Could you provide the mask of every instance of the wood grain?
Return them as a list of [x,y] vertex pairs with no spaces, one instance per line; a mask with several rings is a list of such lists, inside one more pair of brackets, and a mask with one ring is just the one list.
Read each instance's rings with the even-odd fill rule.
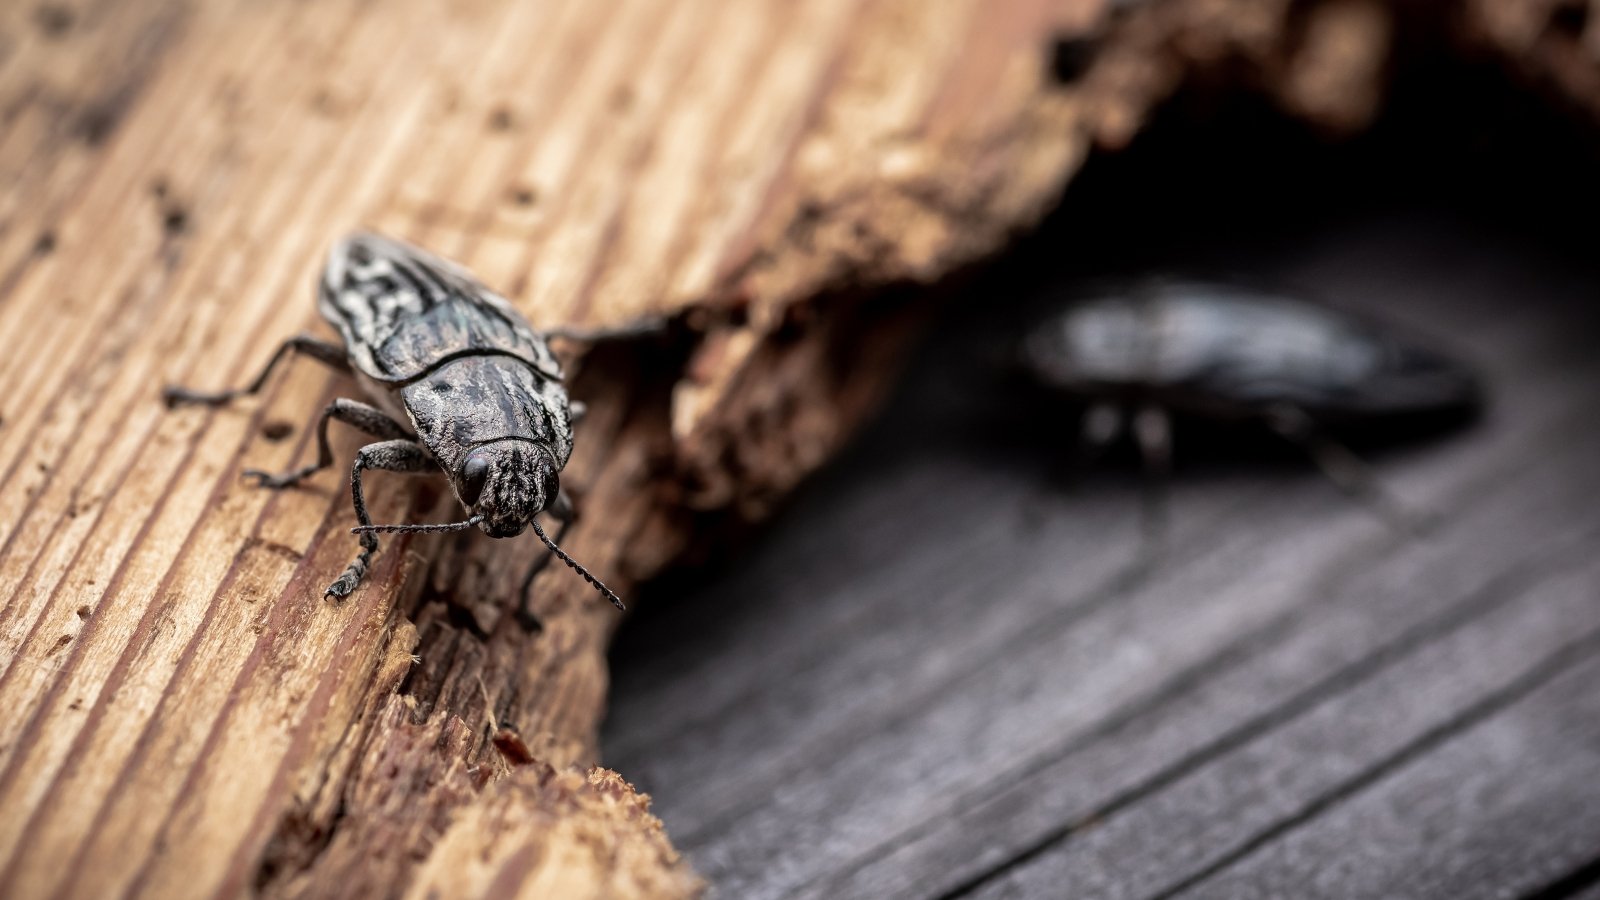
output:
[[[616,616],[566,572],[550,571],[536,586],[545,632],[525,635],[500,613],[533,548],[469,540],[389,539],[367,586],[342,606],[322,602],[318,589],[350,554],[348,498],[337,475],[276,494],[240,482],[241,467],[279,468],[306,457],[313,410],[353,386],[301,361],[256,400],[227,410],[165,412],[156,399],[163,382],[215,388],[240,384],[287,334],[314,327],[310,282],[330,241],[358,225],[390,232],[465,263],[541,324],[609,325],[647,313],[682,317],[692,336],[679,346],[594,353],[573,384],[592,408],[566,479],[585,507],[570,550],[623,588],[672,560],[707,512],[757,517],[834,449],[886,382],[904,319],[860,303],[891,285],[933,281],[994,248],[1049,207],[1092,142],[1124,140],[1186,64],[1171,42],[1194,2],[1135,12],[1129,39],[1101,2],[709,2],[372,4],[368,3],[12,3],[0,12],[0,331],[14,350],[0,360],[0,700],[0,894],[36,896],[395,893],[445,884],[486,893],[672,897],[697,886],[631,789],[593,766],[607,681],[603,653]],[[372,513],[387,522],[445,516],[438,491],[375,478]],[[1107,42],[1109,63],[1066,85],[1048,74],[1052,40],[1077,33]],[[1249,22],[1282,32],[1287,4],[1273,3]]]
[[[254,401],[221,411],[161,409],[161,384],[238,385],[291,333],[315,327],[310,286],[328,243],[358,225],[390,232],[465,263],[539,324],[606,325],[660,313],[683,324],[676,343],[597,350],[579,363],[573,391],[591,407],[565,480],[585,509],[569,549],[622,589],[671,563],[708,521],[757,519],[837,447],[887,384],[925,286],[993,251],[1052,205],[1091,147],[1126,145],[1154,105],[1197,72],[1242,72],[1292,110],[1338,131],[1358,128],[1373,113],[1392,28],[1382,5],[1360,0],[1174,0],[1120,5],[1101,0],[519,3],[174,3],[53,0],[0,8],[0,336],[0,544],[0,894],[38,896],[459,892],[672,897],[699,889],[636,793],[596,765],[613,613],[567,572],[551,570],[536,585],[544,633],[524,634],[502,612],[534,546],[424,537],[388,539],[369,583],[343,606],[323,603],[319,588],[351,553],[349,500],[332,472],[300,490],[271,494],[240,482],[241,467],[280,468],[306,457],[313,411],[353,386],[301,361]],[[371,490],[374,517],[396,522],[447,516],[439,490],[380,477]],[[1083,71],[1051,74],[1061,41],[1090,48]]]

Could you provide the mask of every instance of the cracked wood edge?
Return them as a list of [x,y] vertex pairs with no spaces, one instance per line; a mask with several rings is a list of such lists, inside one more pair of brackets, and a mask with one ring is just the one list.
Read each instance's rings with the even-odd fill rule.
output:
[[[1357,129],[1375,106],[1389,27],[1381,5],[1361,0],[1149,0],[1114,15],[1103,0],[916,2],[470,4],[368,15],[363,5],[101,3],[0,10],[0,169],[17,174],[0,200],[0,331],[28,349],[0,362],[0,578],[7,599],[0,613],[0,807],[0,894],[132,894],[681,896],[699,889],[640,796],[596,763],[613,611],[555,566],[536,583],[545,632],[527,636],[500,612],[533,548],[461,536],[387,539],[369,583],[340,607],[321,602],[320,586],[351,554],[348,500],[336,473],[299,492],[267,493],[239,483],[240,466],[279,467],[305,456],[315,409],[353,386],[299,361],[257,400],[222,412],[160,410],[156,390],[164,380],[210,387],[240,382],[283,336],[314,324],[309,284],[329,241],[358,224],[378,227],[465,263],[541,323],[607,324],[650,313],[680,316],[694,336],[681,346],[598,349],[583,362],[573,391],[591,405],[566,477],[586,511],[567,544],[576,557],[625,588],[673,561],[708,516],[758,517],[837,446],[887,383],[895,349],[912,330],[915,303],[874,304],[895,286],[931,284],[990,252],[1049,208],[1090,147],[1126,144],[1151,108],[1197,69],[1244,68],[1295,112],[1336,128]],[[448,514],[439,489],[374,479],[373,515],[391,521]],[[1062,85],[1046,71],[1056,38],[1079,38],[1093,49],[1085,72]]]

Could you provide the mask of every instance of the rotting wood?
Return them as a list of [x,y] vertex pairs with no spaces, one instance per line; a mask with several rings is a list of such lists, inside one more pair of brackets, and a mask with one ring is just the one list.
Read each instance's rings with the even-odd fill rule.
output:
[[[1119,146],[1191,71],[1242,71],[1282,89],[1286,106],[1340,128],[1360,127],[1384,52],[1342,53],[1348,28],[1386,34],[1381,5],[1327,0],[1331,24],[1301,28],[1308,5],[1278,0],[1162,0],[1113,16],[1106,0],[686,2],[415,5],[165,4],[10,5],[0,13],[0,172],[0,330],[14,351],[0,361],[0,703],[0,893],[7,895],[428,893],[674,897],[697,885],[631,788],[595,765],[614,612],[558,566],[536,585],[545,632],[528,636],[500,613],[533,547],[481,539],[389,538],[368,584],[342,607],[322,602],[319,589],[350,553],[348,496],[331,472],[303,490],[266,493],[239,480],[240,466],[280,467],[305,456],[313,411],[351,384],[299,362],[257,401],[219,412],[160,408],[159,384],[236,385],[283,336],[313,324],[310,280],[328,243],[357,224],[388,231],[463,262],[541,323],[612,324],[646,313],[678,315],[697,330],[689,346],[595,353],[573,385],[592,410],[565,478],[584,506],[569,549],[624,589],[673,560],[704,513],[757,517],[839,444],[885,384],[907,316],[861,303],[892,286],[930,283],[991,251],[1046,210],[1092,145]],[[374,518],[397,521],[444,515],[439,490],[374,478]],[[1084,71],[1058,82],[1049,65],[1058,39],[1089,47]]]
[[1592,0],[1518,0],[1504,3],[1493,0],[1463,0],[1455,11],[1452,31],[1465,52],[1490,56],[1523,83],[1568,105],[1575,113],[1590,120],[1600,117],[1600,4]]

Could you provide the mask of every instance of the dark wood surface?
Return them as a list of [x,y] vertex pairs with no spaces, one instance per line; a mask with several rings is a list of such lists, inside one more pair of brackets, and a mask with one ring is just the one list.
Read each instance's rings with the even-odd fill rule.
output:
[[1271,441],[1180,430],[1166,544],[1146,556],[1140,528],[1141,477],[1132,459],[1111,459],[1069,492],[1054,475],[1073,425],[1068,412],[1006,395],[983,370],[984,348],[1007,327],[970,310],[1094,272],[1099,262],[1052,265],[1048,234],[1022,253],[1027,260],[976,280],[959,315],[934,338],[893,407],[768,530],[705,574],[662,586],[618,643],[605,758],[655,797],[655,810],[721,897],[1572,897],[1600,881],[1600,404],[1600,271],[1503,215],[1473,216],[1425,200],[1369,204],[1308,224],[1176,229],[1138,254],[1138,268],[1168,259],[1311,287],[1319,297],[1437,337],[1479,363],[1493,395],[1488,415],[1465,429],[1363,451],[1403,503],[1439,514],[1432,534],[1407,539]]

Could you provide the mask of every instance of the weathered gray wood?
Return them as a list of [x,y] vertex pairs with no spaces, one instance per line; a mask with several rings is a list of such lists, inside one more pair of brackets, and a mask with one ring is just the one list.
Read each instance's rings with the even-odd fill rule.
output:
[[[1072,826],[1160,812],[1176,839],[1124,885],[1119,871],[1069,868],[1077,893],[1140,896],[1173,884],[1324,791],[1353,779],[1456,710],[1471,707],[1591,624],[1569,601],[1570,622],[1539,600],[1534,574],[1597,542],[1600,426],[1583,413],[1600,400],[1600,367],[1582,333],[1581,276],[1445,228],[1414,225],[1370,226],[1275,264],[1272,273],[1319,286],[1328,297],[1453,334],[1484,363],[1497,397],[1493,418],[1465,435],[1382,455],[1381,475],[1406,498],[1446,514],[1433,539],[1407,543],[1300,465],[1189,465],[1172,494],[1173,540],[1153,572],[1136,571],[1138,484],[1128,471],[1102,471],[1071,498],[1043,493],[1049,453],[1004,430],[981,407],[991,385],[965,384],[962,365],[925,365],[923,383],[704,601],[638,623],[649,643],[622,640],[607,758],[633,774],[702,871],[733,896],[926,896],[1002,884],[1057,886],[1054,855],[1081,852]],[[1361,693],[1393,689],[1402,672],[1448,692],[1393,700],[1376,723],[1359,718]],[[1223,775],[1262,752],[1280,773],[1307,772],[1279,793]],[[1338,734],[1340,727],[1377,729],[1324,766],[1297,733]],[[1105,851],[1120,860],[1154,845],[1134,842]],[[1490,647],[1481,658],[1451,654],[1469,646]]]
[[[1593,587],[1600,582],[1600,559],[1592,558],[1592,539],[1558,561],[1515,573],[1460,605],[1492,609],[1473,618],[1470,609],[1459,610],[1460,629],[1407,642],[1415,651],[1369,673],[1355,671],[1329,700],[1287,712],[1287,721],[1213,760],[1195,763],[1188,773],[1065,837],[1047,853],[993,881],[975,894],[985,898],[1060,895],[1076,897],[1143,897],[1164,895],[1253,854],[1272,856],[1271,836],[1359,791],[1388,770],[1428,754],[1472,726],[1520,700],[1581,657],[1600,651],[1600,605],[1594,602]],[[1372,840],[1353,840],[1344,851],[1323,853],[1321,861],[1334,871],[1352,854],[1366,853]],[[1420,829],[1388,854],[1397,859],[1417,850]],[[1569,853],[1546,878],[1560,875],[1588,857]],[[1444,827],[1458,835],[1481,825],[1464,819]],[[1551,848],[1530,836],[1516,843],[1545,852]],[[1391,887],[1386,896],[1420,896],[1415,892]],[[1570,842],[1572,832],[1549,836]],[[1335,882],[1326,893],[1340,895]]]
[[[1475,898],[1527,895],[1595,858],[1600,839],[1600,679],[1600,662],[1590,641],[1586,663],[1571,667],[1499,716],[1489,718],[1319,817],[1309,826],[1262,847],[1241,864],[1185,896],[1231,898],[1295,896],[1357,898],[1428,897]],[[1594,580],[1583,586],[1592,604]]]

